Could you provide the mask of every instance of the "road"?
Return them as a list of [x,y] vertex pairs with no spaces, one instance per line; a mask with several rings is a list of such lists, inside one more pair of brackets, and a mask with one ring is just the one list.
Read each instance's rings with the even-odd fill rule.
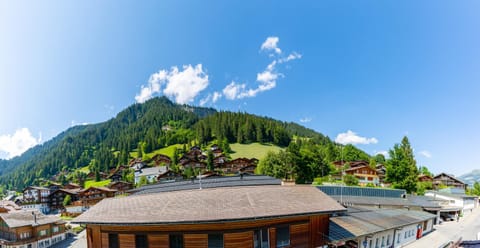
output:
[[453,221],[444,222],[441,224],[434,227],[436,230],[430,233],[418,240],[404,247],[407,248],[420,248],[429,247],[436,248],[450,241],[456,241],[462,238],[462,240],[477,240],[477,235],[480,231],[480,222],[478,221],[480,217],[480,208],[476,208],[472,212],[467,214],[457,222]]
[[65,240],[50,247],[53,248],[87,248],[86,236],[86,232],[85,230],[81,232],[78,235],[69,237]]

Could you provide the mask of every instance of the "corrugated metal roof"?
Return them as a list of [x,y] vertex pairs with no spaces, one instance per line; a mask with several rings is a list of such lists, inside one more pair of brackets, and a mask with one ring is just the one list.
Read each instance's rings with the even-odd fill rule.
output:
[[[273,178],[273,177],[257,175],[246,175],[242,177],[237,176],[227,177],[207,178],[201,180],[201,184],[202,188],[232,187],[237,186],[245,186],[268,185],[281,185],[281,180]],[[185,190],[200,189],[200,180],[194,180],[193,182],[190,180],[186,180],[184,181],[161,183],[151,185],[147,185],[137,189],[130,190],[129,192],[136,195],[145,194],[174,191]]]
[[362,211],[362,209],[354,209],[354,211],[349,211],[347,216],[330,217],[330,224],[329,239],[332,241],[342,241],[356,237],[362,236],[396,228],[400,228],[409,225],[422,222],[437,217],[434,215],[426,212],[400,209],[380,209],[369,211]]
[[317,186],[317,188],[328,195],[332,196],[339,195],[349,196],[370,197],[379,197],[400,198],[407,193],[405,190],[396,189],[378,188],[361,187],[351,186],[340,186],[320,185],[322,186]]

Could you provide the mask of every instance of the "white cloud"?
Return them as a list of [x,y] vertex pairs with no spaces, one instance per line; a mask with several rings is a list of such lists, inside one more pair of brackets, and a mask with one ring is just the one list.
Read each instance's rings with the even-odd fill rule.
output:
[[424,151],[420,151],[419,154],[427,158],[431,158],[432,156],[430,152],[426,150],[422,150]]
[[192,102],[198,94],[206,88],[209,84],[208,75],[203,71],[202,64],[197,64],[196,66],[188,65],[184,65],[181,71],[176,65],[169,70],[161,70],[158,72],[151,75],[147,86],[142,86],[140,93],[134,98],[138,103],[142,103],[153,97],[154,94],[162,92],[161,88],[165,84],[165,88],[162,93],[168,96],[174,98],[175,102],[180,104],[184,104]]
[[296,52],[294,52],[290,54],[286,57],[282,58],[278,60],[278,63],[283,63],[302,58],[302,55]]
[[78,123],[74,120],[72,120],[71,123],[71,127],[76,126],[83,126],[91,124],[87,122],[82,122]]
[[335,140],[337,143],[345,145],[348,144],[375,144],[379,141],[375,138],[368,138],[359,136],[354,132],[350,130],[349,129],[346,133],[342,133],[338,134]]
[[278,41],[279,43],[279,38],[277,37],[268,37],[261,46],[261,50],[263,51],[267,51],[272,50],[276,53],[279,54],[281,53],[281,49],[277,46]]
[[206,104],[211,100],[212,96],[211,94],[208,94],[206,97],[201,99],[199,103],[200,106],[204,106]]
[[15,157],[20,155],[30,148],[40,143],[41,141],[41,134],[38,139],[34,137],[31,133],[28,128],[23,128],[16,130],[13,135],[6,134],[8,135],[0,135],[0,152],[5,153],[7,159]]
[[306,118],[301,118],[300,121],[302,123],[307,123],[312,121],[312,118],[308,117],[304,117]]
[[212,102],[214,103],[218,101],[222,96],[223,95],[219,92],[214,92],[212,98]]
[[232,100],[237,99],[240,94],[242,94],[242,92],[245,92],[246,85],[237,83],[234,81],[233,81],[225,87],[222,92],[226,99]]

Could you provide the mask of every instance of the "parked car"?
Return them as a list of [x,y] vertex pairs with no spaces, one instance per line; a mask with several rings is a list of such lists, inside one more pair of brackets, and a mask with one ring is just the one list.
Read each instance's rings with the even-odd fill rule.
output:
[[454,221],[456,220],[455,215],[451,214],[442,214],[441,217],[443,220],[444,221]]

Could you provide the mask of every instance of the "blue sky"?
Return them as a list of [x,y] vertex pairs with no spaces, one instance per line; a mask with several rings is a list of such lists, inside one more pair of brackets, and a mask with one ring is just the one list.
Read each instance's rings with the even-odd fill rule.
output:
[[243,111],[286,121],[298,122],[340,141],[354,143],[370,154],[387,151],[405,135],[410,138],[418,164],[428,166],[435,174],[444,171],[460,175],[478,167],[476,162],[480,101],[480,42],[478,1],[288,1],[85,1],[75,3],[71,1],[0,1],[0,123],[0,157],[10,157],[37,143],[46,141],[72,125],[105,121],[129,105],[152,96],[167,95],[174,101],[214,107],[221,110]]

